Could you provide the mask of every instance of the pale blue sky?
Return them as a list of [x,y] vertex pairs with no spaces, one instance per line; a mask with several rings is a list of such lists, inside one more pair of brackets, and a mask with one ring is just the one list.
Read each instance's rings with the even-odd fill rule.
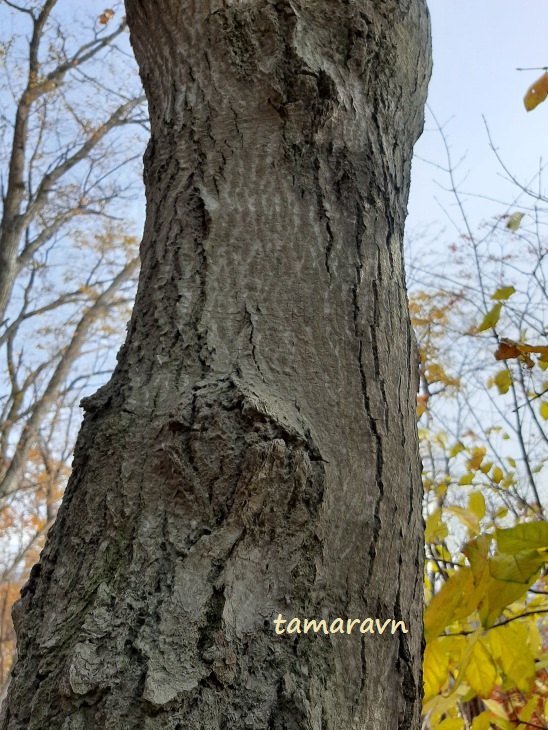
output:
[[[543,71],[517,72],[516,67],[540,67],[548,65],[548,2],[544,0],[429,0],[432,22],[434,65],[428,103],[440,123],[444,125],[455,163],[465,156],[456,174],[464,190],[510,201],[514,190],[501,179],[502,171],[490,149],[482,115],[488,124],[493,140],[506,164],[521,181],[529,180],[538,169],[540,157],[548,161],[548,101],[527,114],[522,99],[528,87]],[[453,201],[434,181],[447,186],[447,177],[440,171],[415,159],[413,172],[407,229],[411,235],[434,221],[447,224],[447,219],[434,198],[438,198],[451,214],[456,214]],[[416,148],[416,155],[445,165],[443,149],[431,117],[427,111],[425,131]],[[469,198],[467,203],[474,223],[504,211],[503,206]]]

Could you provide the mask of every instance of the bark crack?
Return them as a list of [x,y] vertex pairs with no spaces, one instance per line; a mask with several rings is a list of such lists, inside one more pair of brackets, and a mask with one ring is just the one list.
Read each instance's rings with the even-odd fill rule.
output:
[[[370,541],[370,562],[368,572],[367,582],[371,581],[376,553],[376,545],[381,532],[380,509],[384,493],[383,472],[383,444],[381,434],[372,410],[367,385],[367,379],[364,364],[364,344],[361,330],[362,326],[359,293],[363,275],[362,238],[365,231],[363,220],[363,206],[357,202],[355,210],[356,220],[356,231],[355,236],[357,261],[356,268],[356,280],[352,290],[353,318],[355,336],[358,341],[358,351],[357,356],[362,398],[365,413],[369,427],[375,446],[375,483],[378,490],[372,521],[372,533]],[[379,318],[377,302],[377,283],[372,276],[371,281],[373,289],[373,324],[370,328],[375,379],[379,381],[379,367],[377,342],[375,329],[379,324]]]
[[244,305],[245,317],[245,321],[249,327],[249,342],[251,350],[252,359],[259,373],[264,381],[264,374],[263,374],[257,358],[257,348],[256,344],[254,340],[255,336],[255,326],[253,320],[252,313],[245,302]]
[[317,205],[320,221],[324,221],[327,234],[327,242],[325,248],[325,259],[324,257],[325,268],[331,282],[332,273],[330,266],[330,260],[334,245],[334,237],[331,220],[324,193],[325,187],[321,180],[321,163],[317,156],[314,163],[314,180],[317,193]]

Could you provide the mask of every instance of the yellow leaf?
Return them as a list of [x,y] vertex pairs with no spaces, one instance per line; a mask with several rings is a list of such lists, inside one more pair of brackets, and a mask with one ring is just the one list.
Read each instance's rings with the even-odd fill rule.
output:
[[504,475],[502,470],[499,466],[495,466],[492,471],[491,478],[494,483],[499,484],[502,480]]
[[483,574],[484,574],[488,565],[488,557],[492,539],[489,535],[484,534],[470,541],[464,547],[462,552],[469,560],[474,579],[475,584],[479,585]]
[[[527,643],[530,648],[532,653],[535,657],[539,657],[541,654],[543,643],[539,628],[536,621],[538,617],[530,617],[530,618],[525,625],[526,627],[528,636]],[[537,599],[541,602],[537,605],[544,607],[544,599],[537,595]],[[534,604],[534,601],[531,601],[530,605]],[[548,654],[543,655],[548,658]]]
[[484,699],[483,702],[489,709],[493,715],[497,718],[497,727],[503,728],[505,730],[507,726],[512,730],[516,726],[509,722],[508,715],[505,710],[502,704],[494,700]]
[[540,407],[540,415],[546,420],[548,420],[548,402],[544,401],[542,401]]
[[444,720],[436,726],[436,730],[464,730],[465,726],[464,720],[457,718],[449,718]]
[[474,475],[470,472],[466,473],[468,474],[463,475],[459,481],[459,485],[465,486],[468,485],[472,484],[474,477]]
[[548,667],[548,658],[544,659],[542,659],[538,661],[537,661],[535,665],[537,670],[539,670],[544,669]]
[[500,394],[504,394],[508,392],[512,384],[512,377],[510,372],[507,368],[498,373],[489,381],[489,385],[495,384]]
[[512,468],[516,468],[516,463],[514,459],[510,457],[507,457],[507,460],[509,464]]
[[531,111],[544,101],[548,95],[548,73],[545,73],[532,84],[527,91],[524,98],[524,104],[527,111]]
[[471,657],[465,670],[465,676],[468,683],[478,696],[483,698],[490,696],[497,679],[498,673],[491,656],[484,645],[483,640],[481,638],[473,645]]
[[447,442],[447,436],[445,433],[441,432],[434,435],[434,442],[438,444],[444,448]]
[[481,324],[477,329],[478,332],[481,332],[491,328],[495,327],[499,320],[502,306],[503,306],[502,302],[494,305],[490,311],[486,314]]
[[441,639],[437,639],[428,643],[425,650],[423,667],[424,685],[424,703],[441,691],[449,680],[449,662],[452,654],[446,648],[446,642]]
[[478,629],[465,637],[466,641],[464,652],[459,657],[457,666],[455,667],[456,673],[455,682],[452,689],[452,693],[461,685],[465,676],[465,672],[472,656],[474,646],[480,636],[481,629]]
[[450,576],[449,580],[445,583],[426,609],[424,616],[425,634],[427,642],[442,634],[445,628],[458,620],[467,616],[477,607],[478,599],[471,570],[464,566]]
[[470,470],[478,470],[480,467],[484,457],[486,453],[486,448],[484,447],[473,448],[470,458],[467,462],[467,465]]
[[[491,299],[496,300],[506,300],[516,292],[516,289],[512,286],[508,286],[506,287],[502,287],[496,290],[496,291],[491,297]],[[523,214],[513,214],[519,216],[523,217]],[[506,227],[510,228],[509,221]],[[512,221],[513,215],[510,220]]]
[[463,684],[452,689],[450,695],[446,697],[439,694],[432,697],[429,701],[424,703],[423,708],[423,713],[432,719],[433,729],[437,730],[438,726],[437,723],[441,717],[455,711],[455,704],[467,694],[470,692],[469,688]]
[[481,492],[475,491],[470,494],[468,508],[470,512],[471,512],[480,520],[485,516],[486,508],[485,504],[485,500]]
[[436,545],[436,551],[439,557],[443,560],[448,563],[450,563],[454,560],[452,555],[447,549],[440,545]]
[[542,696],[535,695],[531,697],[524,707],[520,710],[519,717],[520,721],[526,726],[534,715],[534,713],[538,711],[539,705],[542,706],[543,702]]
[[447,481],[436,484],[434,489],[435,493],[438,497],[442,497],[443,496],[447,493],[448,487],[449,486],[447,482],[445,482]]
[[462,442],[458,441],[451,449],[449,454],[449,458],[453,458],[465,448]]
[[439,540],[445,539],[448,535],[448,526],[441,521],[441,510],[438,509],[427,517],[425,528],[425,541],[429,543]]
[[528,694],[536,672],[535,661],[527,643],[528,634],[526,625],[516,621],[500,627],[494,627],[487,634],[487,640],[493,658],[500,667],[508,679],[521,691]]
[[490,730],[491,726],[491,711],[486,711],[475,717],[473,721],[471,730]]
[[476,515],[464,509],[457,506],[447,507],[446,506],[445,511],[450,514],[454,515],[460,522],[466,526],[472,535],[479,534],[479,521]]
[[500,485],[501,487],[506,489],[517,484],[516,479],[515,479],[513,474],[507,474],[503,480]]

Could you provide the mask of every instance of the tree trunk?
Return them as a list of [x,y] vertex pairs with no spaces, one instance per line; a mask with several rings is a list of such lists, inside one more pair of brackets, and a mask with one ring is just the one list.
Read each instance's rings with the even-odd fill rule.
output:
[[[153,132],[145,157],[147,212],[138,295],[127,338],[110,383],[84,402],[86,414],[76,449],[73,472],[59,515],[15,612],[20,650],[0,727],[37,729],[380,730],[418,728],[421,696],[422,587],[421,487],[415,416],[417,354],[409,321],[402,260],[402,238],[413,144],[420,132],[430,60],[428,14],[423,0],[163,0],[126,0],[128,21],[149,104]],[[284,619],[345,619],[403,620],[408,631],[332,633],[276,632],[278,614]]]

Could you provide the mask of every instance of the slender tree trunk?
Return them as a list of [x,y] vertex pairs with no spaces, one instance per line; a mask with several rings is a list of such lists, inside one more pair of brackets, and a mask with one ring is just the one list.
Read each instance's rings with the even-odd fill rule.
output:
[[[1,728],[228,730],[386,730],[418,728],[421,696],[422,587],[421,485],[415,422],[417,355],[409,322],[402,259],[402,238],[413,144],[421,129],[430,58],[428,16],[423,0],[163,0],[126,0],[127,15],[151,113],[152,136],[145,158],[147,210],[139,291],[127,339],[111,382],[84,403],[86,415],[75,453],[74,470],[57,520],[16,611],[19,651]],[[282,618],[404,620],[408,631],[342,634],[276,633],[274,619]]]
[[[98,317],[104,314],[105,309],[111,306],[122,285],[127,282],[138,268],[140,258],[136,257],[126,264],[113,279],[110,285],[96,298],[94,302],[83,314],[73,332],[69,343],[62,352],[55,368],[40,397],[29,410],[25,425],[17,442],[13,457],[0,466],[0,509],[4,506],[7,500],[20,488],[21,480],[26,468],[29,453],[36,443],[39,430],[52,406],[58,398],[59,390],[81,352],[90,330]],[[10,434],[8,429],[8,436],[0,431],[1,438],[0,443],[1,448],[8,443]]]

